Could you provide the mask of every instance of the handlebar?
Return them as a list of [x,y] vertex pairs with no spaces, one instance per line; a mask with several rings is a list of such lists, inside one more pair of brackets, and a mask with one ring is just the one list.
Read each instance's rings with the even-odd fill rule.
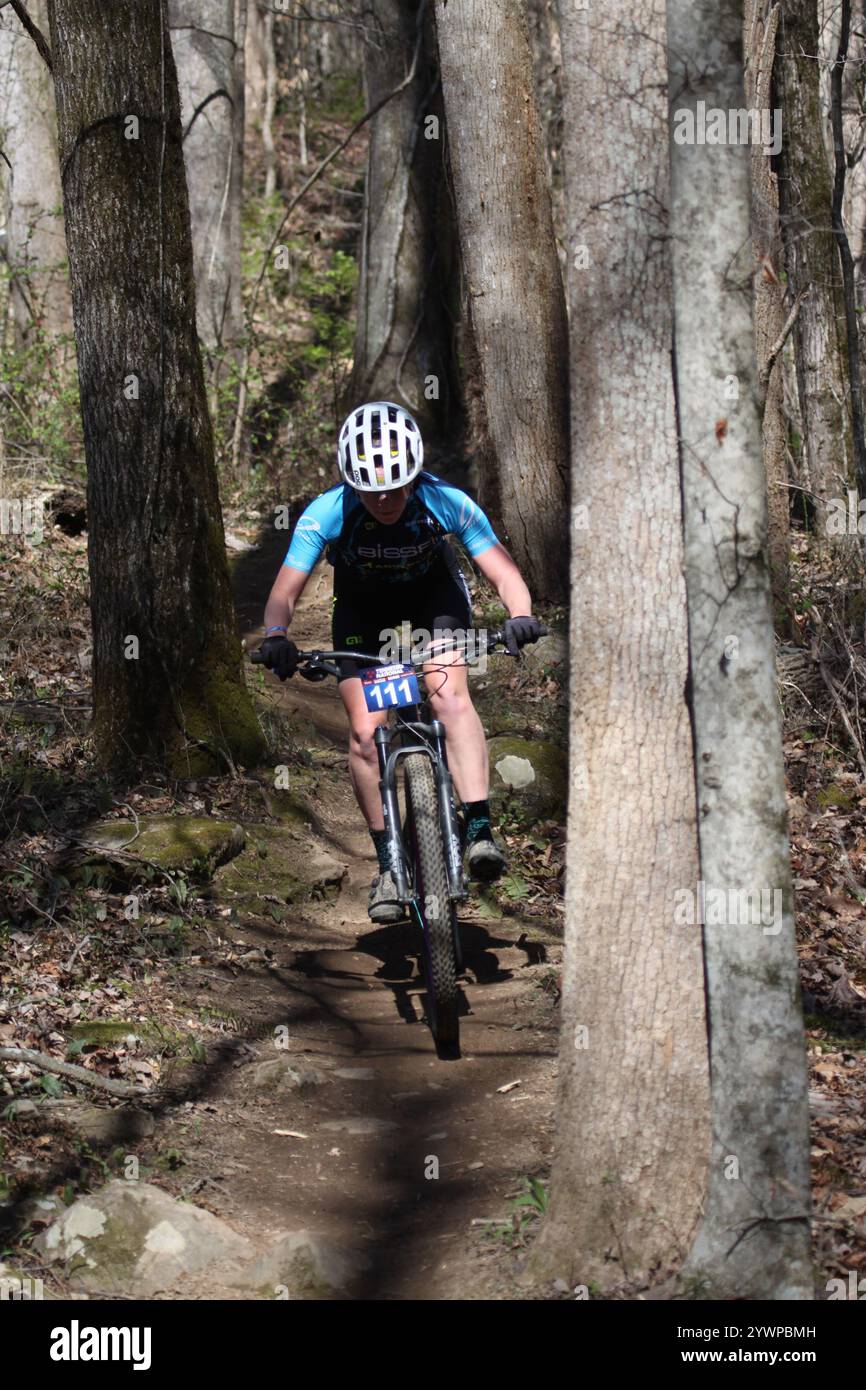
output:
[[[357,651],[320,651],[298,651],[298,672],[304,678],[315,681],[327,674],[337,677],[341,674],[339,666],[333,663],[342,660],[364,661],[374,665],[395,665],[394,659]],[[485,635],[484,643],[475,652],[479,658],[495,648],[504,644],[504,628]],[[420,667],[436,659],[433,654],[402,663]],[[264,664],[261,650],[257,649],[251,653],[251,663]],[[461,644],[453,643],[438,650],[438,655],[457,649]],[[539,637],[549,635],[549,629],[544,625],[540,625]]]

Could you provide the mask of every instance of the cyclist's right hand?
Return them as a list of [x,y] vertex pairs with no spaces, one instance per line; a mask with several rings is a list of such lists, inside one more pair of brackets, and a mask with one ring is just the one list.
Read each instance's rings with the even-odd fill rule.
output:
[[263,641],[260,648],[262,663],[269,669],[273,670],[279,679],[283,681],[294,674],[298,667],[298,649],[295,643],[283,635],[272,635]]

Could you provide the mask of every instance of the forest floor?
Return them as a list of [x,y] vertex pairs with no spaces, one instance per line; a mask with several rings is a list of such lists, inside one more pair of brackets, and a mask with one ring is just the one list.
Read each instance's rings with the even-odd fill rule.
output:
[[[170,785],[157,777],[130,787],[109,786],[88,771],[84,538],[57,534],[56,544],[20,552],[21,566],[8,568],[1,608],[16,615],[2,668],[4,869],[0,1046],[30,1047],[142,1086],[144,1123],[131,1138],[104,1130],[103,1117],[120,1113],[97,1092],[23,1064],[3,1064],[0,1258],[43,1278],[56,1297],[80,1297],[79,1286],[43,1260],[33,1241],[60,1207],[120,1176],[133,1153],[142,1180],[215,1214],[260,1247],[279,1231],[311,1230],[347,1257],[349,1274],[340,1294],[354,1298],[526,1298],[517,1274],[544,1199],[553,1132],[561,937],[562,826],[541,823],[539,836],[505,818],[513,864],[506,889],[473,898],[461,917],[466,955],[460,1059],[438,1058],[425,1021],[416,945],[410,926],[374,928],[365,913],[374,860],[348,784],[342,711],[334,684],[276,683],[259,671],[249,676],[271,738],[273,764],[290,768],[290,793],[274,792],[274,767]],[[864,911],[866,872],[866,787],[829,723],[789,712],[786,749],[812,1094],[816,1281],[866,1271],[866,1065]],[[102,814],[128,826],[151,815],[196,816],[244,826],[245,853],[207,878],[142,879],[140,918],[124,915],[130,887],[72,875],[69,844]],[[479,702],[492,733],[511,708],[516,728],[539,733],[564,694],[549,673],[528,679],[493,663]],[[234,561],[240,629],[252,632],[285,541],[273,533]],[[324,569],[312,579],[294,625],[301,643],[326,645],[330,574]],[[312,895],[286,903],[284,860],[313,883]],[[213,1281],[173,1296],[249,1296]],[[41,646],[39,621],[50,621],[53,645]],[[552,1287],[529,1296],[568,1297]]]
[[[460,1059],[438,1058],[425,1021],[416,937],[410,925],[376,929],[365,908],[375,861],[348,782],[343,712],[334,684],[277,683],[257,673],[277,744],[276,763],[289,758],[296,795],[287,818],[268,773],[116,790],[113,809],[126,826],[134,815],[199,813],[238,823],[271,857],[255,866],[254,893],[219,870],[205,888],[188,884],[183,918],[159,885],[144,891],[142,919],[125,922],[122,893],[99,885],[76,888],[78,931],[69,933],[70,903],[9,932],[0,1044],[32,1046],[71,1057],[103,1073],[159,1087],[145,1107],[153,1122],[133,1143],[94,1136],[92,1106],[82,1115],[65,1100],[76,1087],[13,1066],[5,1090],[41,1101],[5,1117],[8,1250],[19,1266],[38,1271],[63,1298],[76,1289],[40,1264],[30,1244],[44,1222],[32,1197],[60,1192],[67,1202],[116,1175],[134,1151],[141,1177],[214,1212],[260,1247],[279,1231],[309,1230],[347,1256],[352,1273],[344,1294],[358,1299],[515,1297],[513,1266],[539,1205],[511,1208],[549,1164],[558,1027],[557,1008],[562,933],[557,858],[548,852],[537,885],[523,880],[517,862],[508,881],[518,900],[474,899],[461,916],[465,959]],[[318,899],[285,907],[269,878],[281,853],[297,854],[299,844],[311,864],[327,865]],[[242,625],[259,629],[261,602],[281,557],[272,546],[235,565]],[[330,570],[313,578],[292,626],[300,644],[328,645]],[[28,847],[43,854],[57,843],[45,825]],[[17,809],[45,803],[31,781]],[[88,1036],[85,1022],[115,1023],[109,1033]],[[77,808],[79,818],[96,810],[83,787]],[[211,1283],[205,1297],[241,1296]],[[21,889],[33,904],[40,887],[35,878]]]

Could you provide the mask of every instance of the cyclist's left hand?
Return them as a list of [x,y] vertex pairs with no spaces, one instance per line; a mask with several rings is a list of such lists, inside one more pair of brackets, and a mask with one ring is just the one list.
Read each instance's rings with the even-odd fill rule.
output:
[[516,616],[508,619],[504,624],[503,633],[506,649],[510,655],[517,656],[520,648],[526,644],[536,642],[541,635],[541,624],[537,618],[530,616]]

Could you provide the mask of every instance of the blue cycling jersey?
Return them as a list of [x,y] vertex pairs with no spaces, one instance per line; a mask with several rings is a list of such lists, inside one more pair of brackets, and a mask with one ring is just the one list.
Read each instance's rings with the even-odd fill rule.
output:
[[464,491],[446,484],[426,471],[422,473],[399,521],[387,526],[368,513],[355,490],[343,482],[316,498],[305,510],[297,523],[284,564],[305,572],[311,571],[327,545],[329,561],[347,578],[362,578],[369,582],[410,582],[426,574],[435,563],[447,558],[446,535],[457,536],[473,558],[498,543],[487,516]]

